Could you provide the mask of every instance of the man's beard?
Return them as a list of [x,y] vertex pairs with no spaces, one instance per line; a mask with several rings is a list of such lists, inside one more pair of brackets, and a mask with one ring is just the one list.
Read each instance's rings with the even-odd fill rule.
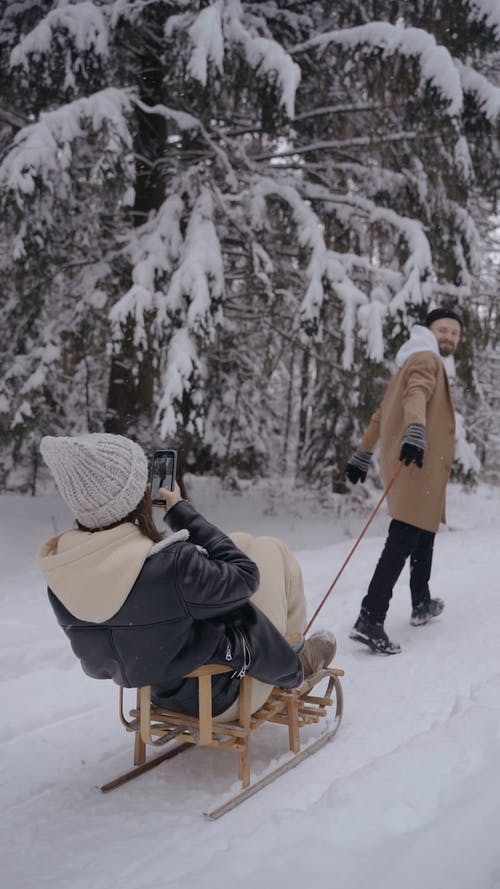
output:
[[447,357],[455,352],[455,348],[452,344],[446,343],[438,344],[439,348],[439,352],[442,357]]

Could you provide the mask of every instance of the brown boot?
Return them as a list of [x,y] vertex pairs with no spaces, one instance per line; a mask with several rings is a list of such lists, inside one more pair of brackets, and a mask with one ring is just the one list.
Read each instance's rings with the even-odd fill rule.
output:
[[319,631],[306,640],[298,655],[304,670],[304,678],[308,677],[322,669],[328,666],[333,659],[336,651],[336,640],[332,633],[325,631]]

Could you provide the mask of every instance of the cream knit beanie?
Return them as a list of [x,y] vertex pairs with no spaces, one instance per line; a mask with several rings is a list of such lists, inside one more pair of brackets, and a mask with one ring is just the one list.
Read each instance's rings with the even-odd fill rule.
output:
[[61,495],[78,522],[89,529],[104,528],[115,523],[133,511],[144,495],[148,480],[148,463],[145,453],[139,445],[124,436],[104,433],[95,433],[69,437],[59,436],[46,436],[41,440],[40,450]]

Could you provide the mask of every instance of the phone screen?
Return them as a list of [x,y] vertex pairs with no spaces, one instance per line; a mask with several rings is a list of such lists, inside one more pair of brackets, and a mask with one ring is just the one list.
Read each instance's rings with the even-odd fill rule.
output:
[[151,477],[151,496],[153,503],[158,503],[163,504],[163,500],[159,500],[157,496],[159,488],[163,487],[169,490],[173,490],[175,482],[176,466],[176,452],[172,450],[155,451],[153,458]]

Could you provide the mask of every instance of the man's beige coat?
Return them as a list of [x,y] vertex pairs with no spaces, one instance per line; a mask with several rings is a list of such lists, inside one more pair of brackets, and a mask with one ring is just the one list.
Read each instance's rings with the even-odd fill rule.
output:
[[383,482],[386,487],[398,466],[403,434],[409,423],[420,423],[426,427],[426,448],[422,469],[413,464],[404,468],[388,495],[388,506],[391,517],[428,531],[437,532],[441,520],[445,522],[445,491],[453,459],[455,431],[454,413],[448,380],[441,358],[432,351],[423,351],[412,354],[390,381],[382,403],[374,413],[360,445],[361,450],[371,453],[380,438],[380,459]]

